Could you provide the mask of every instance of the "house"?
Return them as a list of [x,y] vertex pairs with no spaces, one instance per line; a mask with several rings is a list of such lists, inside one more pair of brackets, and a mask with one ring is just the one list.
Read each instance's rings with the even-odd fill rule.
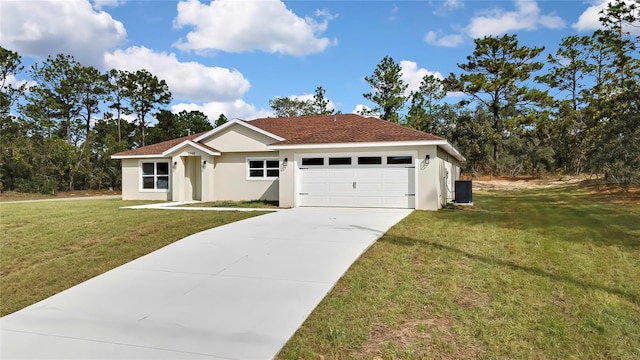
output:
[[223,200],[278,200],[281,207],[318,206],[357,207],[385,207],[436,210],[453,199],[454,180],[459,179],[462,156],[446,139],[372,117],[364,117],[353,114],[341,114],[280,118],[262,118],[249,121],[233,120],[210,131],[114,154],[112,159],[122,159],[122,196],[124,200],[212,201]]

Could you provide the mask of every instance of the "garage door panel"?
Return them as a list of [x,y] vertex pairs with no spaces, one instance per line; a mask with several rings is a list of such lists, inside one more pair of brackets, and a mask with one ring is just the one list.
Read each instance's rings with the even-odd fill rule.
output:
[[330,178],[330,174],[329,174],[325,171],[321,171],[321,169],[305,169],[301,171],[303,171],[305,180],[307,182],[323,182]]
[[384,189],[383,188],[383,184],[381,183],[357,183],[356,189],[355,189],[358,194],[358,195],[372,192],[375,194],[381,195]]
[[355,201],[354,197],[350,195],[342,196],[337,196],[332,194],[332,195],[327,197],[327,203],[331,206],[355,207]]
[[380,181],[384,177],[384,172],[382,168],[375,168],[362,167],[356,168],[355,175],[355,181],[362,183],[375,183]]
[[331,178],[338,179],[344,179],[350,181],[354,178],[355,174],[355,169],[346,167],[328,167],[330,168],[325,168],[323,169],[326,174]]
[[301,194],[299,198],[300,200],[300,206],[329,206],[329,205],[326,200],[327,200],[325,196],[317,196],[305,194]]
[[369,196],[363,195],[358,195],[355,202],[357,206],[362,207],[383,207],[384,203],[383,199],[378,195],[373,195]]
[[328,184],[328,194],[348,195],[350,196],[353,192],[352,182],[347,184],[341,183],[343,184]]
[[299,205],[306,206],[373,207],[413,208],[415,204],[415,196],[413,196],[415,189],[415,169],[404,165],[358,165],[354,163],[353,165],[327,165],[301,169],[299,182],[300,186]]
[[406,184],[384,184],[384,193],[388,196],[400,196],[400,195],[404,196],[404,195],[413,193],[413,189],[410,189],[408,185]]

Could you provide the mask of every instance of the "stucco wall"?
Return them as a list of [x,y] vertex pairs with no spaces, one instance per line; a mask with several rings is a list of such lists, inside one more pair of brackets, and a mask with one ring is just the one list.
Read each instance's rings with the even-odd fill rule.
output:
[[[440,169],[439,188],[439,199],[442,205],[454,201],[455,197],[455,181],[460,179],[460,162],[452,156],[442,149],[438,149],[438,160]],[[447,172],[449,175],[447,178]]]
[[[140,162],[148,161],[146,160],[141,159],[122,159],[122,200],[162,200],[164,201],[171,200],[171,191],[149,190],[141,190],[141,176]],[[171,162],[171,158],[147,159],[149,161],[164,161]],[[169,185],[170,189],[173,188],[171,182]],[[170,173],[170,183],[173,177]],[[170,163],[170,172],[172,172],[172,167]]]
[[272,138],[256,132],[241,125],[236,124],[220,132],[215,134],[215,136],[209,139],[205,139],[203,143],[218,150],[223,153],[232,152],[270,151],[266,146],[277,141]]
[[247,171],[247,158],[265,159],[278,158],[277,152],[254,152],[232,153],[224,153],[215,159],[214,180],[214,200],[262,200],[277,201],[279,197],[279,181],[272,179],[249,179]]

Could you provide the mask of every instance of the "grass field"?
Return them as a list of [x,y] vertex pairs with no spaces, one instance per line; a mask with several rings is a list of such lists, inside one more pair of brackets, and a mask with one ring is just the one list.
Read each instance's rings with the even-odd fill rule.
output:
[[215,207],[238,208],[278,208],[278,201],[253,200],[251,201],[225,201],[203,202],[199,202],[190,204],[182,205],[180,206],[193,207]]
[[113,200],[90,200],[26,203],[0,204],[0,315],[6,315],[159,248],[199,231],[261,214],[261,212],[177,211],[155,210],[132,210],[120,209],[121,206],[149,203]]
[[614,197],[573,186],[548,189],[474,193],[475,209],[429,212],[417,211],[394,227],[357,261],[316,309],[279,354],[279,359],[337,359],[360,358],[399,359],[553,359],[640,359],[640,206],[633,203],[614,201]]

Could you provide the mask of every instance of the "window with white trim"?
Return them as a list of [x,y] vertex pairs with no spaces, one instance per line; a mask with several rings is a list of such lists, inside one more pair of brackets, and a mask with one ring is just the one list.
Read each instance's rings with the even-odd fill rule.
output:
[[248,159],[248,175],[250,179],[273,179],[279,177],[279,160],[261,159]]
[[169,162],[141,162],[142,178],[142,190],[169,190]]

